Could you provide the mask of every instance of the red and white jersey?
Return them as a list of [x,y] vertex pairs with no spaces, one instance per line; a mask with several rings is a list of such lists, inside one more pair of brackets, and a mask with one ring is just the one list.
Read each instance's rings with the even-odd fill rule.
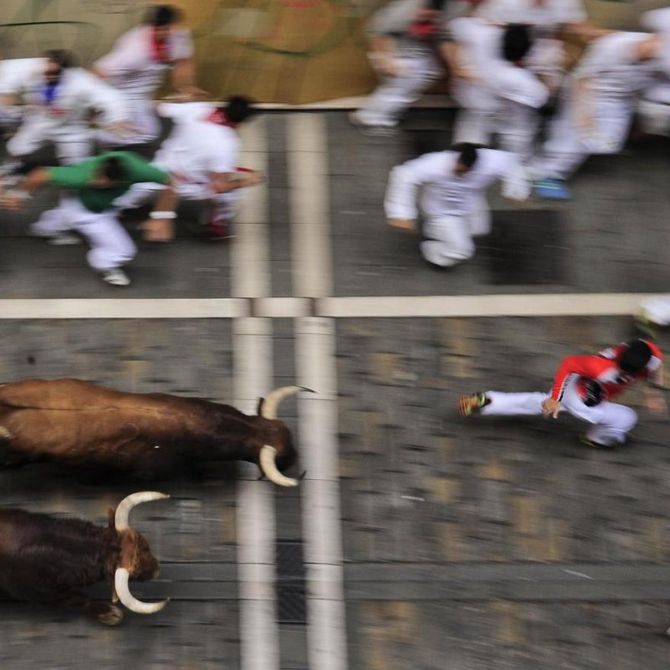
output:
[[128,31],[117,40],[111,52],[99,59],[94,66],[114,86],[129,95],[143,98],[152,96],[160,85],[164,71],[178,60],[191,58],[193,54],[193,47],[189,31],[180,28],[170,34],[164,60],[157,59],[152,46],[153,35],[151,26],[139,26]]
[[610,347],[594,355],[580,356],[567,356],[561,363],[555,377],[551,395],[553,399],[560,401],[568,385],[574,382],[579,383],[579,377],[596,381],[603,387],[603,399],[612,399],[619,395],[634,383],[643,380],[658,381],[657,377],[660,371],[663,355],[660,349],[652,342],[644,340],[651,350],[651,358],[644,369],[634,374],[626,374],[619,368],[618,360],[628,346],[624,343]]

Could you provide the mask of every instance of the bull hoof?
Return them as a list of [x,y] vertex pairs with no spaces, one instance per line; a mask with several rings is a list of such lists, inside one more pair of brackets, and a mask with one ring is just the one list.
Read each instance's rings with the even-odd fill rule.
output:
[[105,625],[112,626],[118,625],[123,621],[124,615],[123,611],[117,606],[111,605],[104,611],[97,615],[98,621]]

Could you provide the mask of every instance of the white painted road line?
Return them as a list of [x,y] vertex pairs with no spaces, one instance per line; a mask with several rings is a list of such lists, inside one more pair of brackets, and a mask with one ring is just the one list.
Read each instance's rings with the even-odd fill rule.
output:
[[[295,320],[295,347],[298,384],[315,390],[317,394],[301,394],[298,406],[301,458],[307,474],[301,488],[303,528],[307,591],[307,641],[308,667],[320,670],[348,670],[348,656],[343,578],[337,430],[337,397],[335,320],[308,316]],[[317,299],[332,295],[333,287],[328,187],[328,164],[325,119],[318,115],[298,114],[290,116],[287,148],[289,159],[290,206],[294,295]]]
[[248,312],[248,302],[241,299],[224,298],[220,299],[4,299],[0,300],[0,320],[5,319],[186,319],[209,318],[234,318],[246,316]]
[[330,251],[328,173],[325,118],[315,114],[294,114],[289,117],[287,146],[290,192],[290,214],[292,231],[293,294],[300,297],[316,297],[332,295],[332,263]]
[[[241,206],[237,219],[231,254],[232,260],[232,293],[238,297],[258,297],[271,295],[270,258],[270,246],[267,228],[268,214],[268,191],[267,182],[241,191]],[[240,135],[244,149],[242,161],[244,167],[259,170],[267,176],[267,118],[260,117],[240,127]]]
[[304,394],[299,400],[299,426],[301,450],[301,462],[307,473],[302,485],[303,507],[303,528],[307,585],[308,653],[309,667],[324,670],[345,670],[348,666],[348,654],[346,637],[346,617],[343,586],[342,549],[337,430],[337,402],[335,322],[331,319],[305,318],[296,320],[296,342],[298,383],[315,390],[316,394]]
[[[318,297],[312,300],[308,297],[268,297],[263,295],[268,284],[269,268],[265,264],[256,265],[258,277],[253,280],[242,280],[235,285],[249,294],[243,298],[195,299],[0,299],[0,319],[163,319],[240,318],[252,315],[257,317],[278,318],[295,318],[305,316],[332,318],[511,317],[517,316],[536,317],[569,316],[626,316],[634,313],[642,301],[666,294],[630,293],[498,295],[420,296]],[[243,257],[241,253],[234,261],[241,264]],[[255,298],[253,308],[250,300],[245,298]],[[260,226],[254,226],[257,236]],[[249,244],[247,252],[255,247]],[[257,247],[261,254],[262,244]]]
[[[237,552],[240,610],[241,670],[278,670],[280,666],[279,643],[276,612],[275,565],[275,541],[276,531],[273,487],[266,481],[258,481],[259,472],[255,465],[243,464],[239,468],[237,507]],[[272,323],[266,319],[247,318],[236,320],[233,325],[235,359],[236,406],[245,412],[255,414],[258,397],[267,393],[271,385],[272,369]]]
[[[239,469],[237,516],[237,541],[238,578],[240,593],[241,670],[279,670],[280,664],[275,579],[275,547],[276,527],[273,487],[266,481],[258,481],[258,469],[253,465],[243,464]],[[243,192],[232,258],[233,294],[245,298],[258,298],[268,295],[270,290],[269,245],[267,226],[267,188],[263,186]],[[242,411],[255,414],[258,397],[266,394],[272,385],[272,321],[259,318],[237,318],[233,324],[236,404]],[[248,126],[243,135],[244,165],[267,172],[266,124],[257,122]]]
[[336,318],[475,317],[512,317],[516,316],[539,317],[568,316],[623,316],[633,314],[639,306],[640,302],[659,294],[635,294],[631,293],[605,294],[588,294],[475,295],[451,296],[349,297],[323,298],[317,301],[315,312],[319,316]]

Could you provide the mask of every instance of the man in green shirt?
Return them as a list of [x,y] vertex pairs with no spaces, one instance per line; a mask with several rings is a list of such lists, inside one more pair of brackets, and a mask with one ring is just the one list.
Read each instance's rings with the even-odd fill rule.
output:
[[[32,170],[14,191],[2,195],[0,202],[2,206],[16,209],[35,190],[45,184],[51,184],[70,192],[63,198],[57,208],[44,212],[38,221],[31,226],[31,232],[38,236],[51,238],[56,243],[73,243],[71,231],[75,231],[86,238],[90,246],[87,259],[90,266],[101,274],[105,282],[117,286],[127,286],[131,281],[121,267],[135,256],[137,249],[124,227],[119,223],[113,202],[137,183],[153,182],[169,186],[170,176],[133,153],[116,151],[104,153],[74,165],[48,168],[42,167]],[[174,216],[174,196],[170,187],[162,191],[150,220],[150,224],[168,223]]]

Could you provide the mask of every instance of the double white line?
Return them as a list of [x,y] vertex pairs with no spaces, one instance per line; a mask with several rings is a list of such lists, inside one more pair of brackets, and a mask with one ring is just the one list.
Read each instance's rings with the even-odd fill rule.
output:
[[[299,400],[299,437],[301,463],[308,472],[301,489],[307,586],[308,667],[323,670],[345,670],[348,666],[342,576],[342,553],[336,433],[337,409],[336,405],[335,332],[333,319],[313,317],[295,318],[295,332],[298,384],[315,389],[317,394]],[[241,661],[243,670],[278,670],[280,665],[275,595],[275,528],[274,491],[267,482],[257,482],[255,468],[240,482],[238,498],[238,570],[240,586]],[[321,116],[300,114],[289,117],[289,152],[294,292],[304,298],[321,298],[331,295],[332,277],[330,266],[326,132]],[[245,195],[233,257],[233,297],[262,299],[270,295],[270,258],[267,227],[267,190],[263,186]],[[272,323],[268,318],[244,317],[234,321],[236,364],[236,399],[242,411],[254,411],[256,401],[272,384]],[[267,170],[266,130],[262,118],[247,129],[243,138],[247,164],[262,170]]]

